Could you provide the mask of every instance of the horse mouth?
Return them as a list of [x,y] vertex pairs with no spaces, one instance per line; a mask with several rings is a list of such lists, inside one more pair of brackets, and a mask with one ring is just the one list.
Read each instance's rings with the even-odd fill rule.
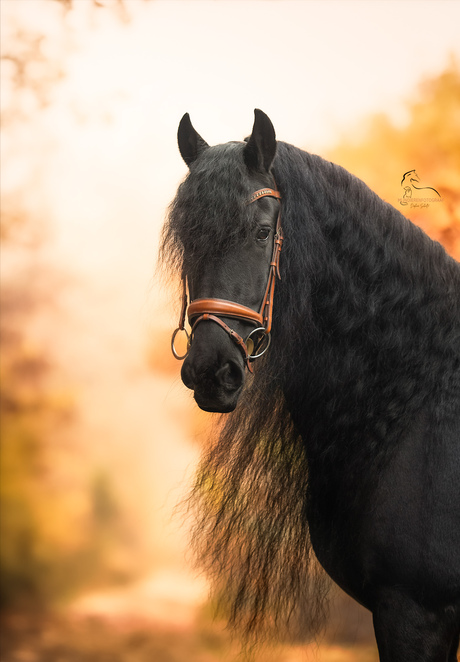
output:
[[241,390],[240,389],[232,394],[222,393],[218,394],[214,393],[209,394],[200,392],[199,390],[195,389],[194,396],[195,401],[199,408],[210,413],[230,413],[236,408]]
[[245,381],[245,374],[243,361],[230,359],[217,367],[198,369],[193,364],[189,357],[183,364],[181,374],[182,380],[185,386],[193,391],[196,403],[202,410],[213,413],[229,413],[235,409]]

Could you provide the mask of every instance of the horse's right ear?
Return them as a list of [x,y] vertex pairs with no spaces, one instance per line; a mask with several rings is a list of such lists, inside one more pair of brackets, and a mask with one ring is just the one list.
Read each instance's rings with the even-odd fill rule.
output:
[[189,167],[204,150],[210,146],[208,145],[195,130],[191,122],[189,114],[187,112],[181,119],[178,130],[178,144],[181,155],[185,162]]
[[275,156],[277,146],[275,132],[272,122],[266,114],[260,110],[254,109],[255,118],[252,133],[248,139],[244,151],[244,160],[249,170],[255,172],[269,172],[272,163]]

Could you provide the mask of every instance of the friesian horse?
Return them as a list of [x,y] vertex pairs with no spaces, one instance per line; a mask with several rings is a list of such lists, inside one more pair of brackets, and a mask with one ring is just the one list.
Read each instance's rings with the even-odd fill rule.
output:
[[[250,634],[284,627],[315,632],[325,614],[325,576],[317,562],[342,589],[371,611],[381,662],[455,662],[460,630],[460,266],[446,251],[344,168],[277,140],[272,123],[264,113],[256,109],[252,135],[244,141],[210,147],[194,129],[187,113],[181,120],[178,133],[179,150],[190,170],[170,207],[159,255],[167,270],[182,279],[180,322],[171,344],[177,358],[184,358],[181,378],[203,410],[226,413],[201,463],[193,493],[198,516],[193,538],[197,553],[213,577],[230,619]],[[185,358],[176,350],[177,334],[187,332],[188,344]]]

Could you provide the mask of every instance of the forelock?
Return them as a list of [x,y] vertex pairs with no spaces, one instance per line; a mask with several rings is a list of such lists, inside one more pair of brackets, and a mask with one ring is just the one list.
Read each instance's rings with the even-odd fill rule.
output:
[[179,187],[177,194],[170,207],[169,214],[164,233],[162,250],[175,268],[179,267],[188,272],[199,268],[203,261],[218,257],[246,236],[252,224],[254,210],[246,203],[252,190],[247,170],[243,160],[244,143],[234,142],[207,148],[191,166],[189,174]]

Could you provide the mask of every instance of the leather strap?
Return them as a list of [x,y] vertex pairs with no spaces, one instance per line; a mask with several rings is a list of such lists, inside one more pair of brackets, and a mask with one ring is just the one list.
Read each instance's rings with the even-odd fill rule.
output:
[[281,195],[277,189],[264,188],[259,190],[252,194],[246,204],[250,204],[262,197],[272,197],[281,200]]
[[281,278],[279,268],[280,255],[284,238],[282,232],[280,220],[280,211],[278,215],[274,241],[272,257],[270,264],[270,270],[266,290],[262,304],[261,310],[261,314],[263,314],[263,321],[267,334],[271,332],[275,284],[277,276],[280,280]]
[[187,282],[186,277],[183,273],[182,278],[182,285],[183,289],[182,298],[181,311],[179,320],[179,324],[178,328],[183,331],[185,327],[185,320],[188,302],[187,297]]
[[242,337],[233,330],[218,317],[208,313],[204,313],[196,319],[192,327],[191,333],[191,337],[193,340],[193,333],[197,325],[202,321],[210,320],[216,323],[223,328],[237,345],[242,352],[244,360],[250,372],[253,373],[253,369],[250,360],[246,344]]
[[193,318],[204,313],[216,314],[237,319],[243,319],[255,323],[259,326],[263,326],[263,316],[252,309],[240,304],[226,300],[216,299],[196,299],[188,305],[187,314],[189,322],[192,326]]

